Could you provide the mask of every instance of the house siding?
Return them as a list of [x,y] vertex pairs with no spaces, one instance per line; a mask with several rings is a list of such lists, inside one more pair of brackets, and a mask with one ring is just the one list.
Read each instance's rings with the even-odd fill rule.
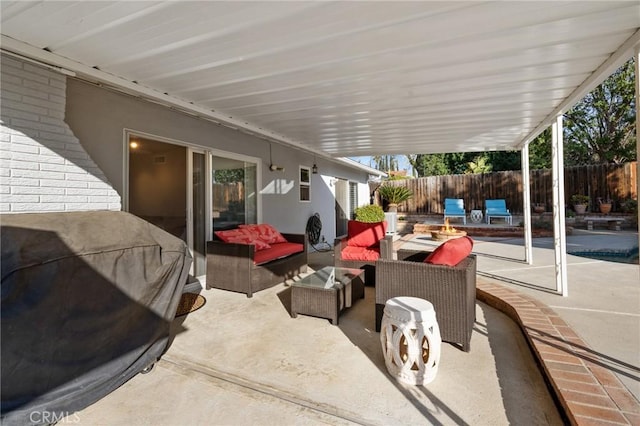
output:
[[1,55],[0,115],[2,123],[0,135],[0,212],[7,213],[62,211],[121,210],[121,199],[101,170],[87,153],[64,120],[66,104],[66,76],[6,55]]
[[[272,224],[282,232],[293,233],[304,233],[309,218],[317,211],[322,217],[324,238],[332,242],[335,235],[335,205],[334,188],[330,182],[337,177],[361,183],[367,188],[368,173],[321,157],[314,158],[313,154],[277,143],[271,143],[271,156],[268,141],[249,134],[142,99],[100,87],[78,79],[69,78],[67,82],[67,100],[66,121],[93,159],[97,162],[117,191],[123,196],[126,185],[126,175],[124,167],[127,160],[124,145],[124,129],[143,134],[150,139],[157,137],[204,149],[216,150],[216,154],[228,153],[256,158],[261,165],[258,193],[261,207],[261,221]],[[311,177],[311,202],[299,201],[299,166],[312,167],[315,161],[320,173]],[[269,170],[271,160],[286,170],[273,172]]]

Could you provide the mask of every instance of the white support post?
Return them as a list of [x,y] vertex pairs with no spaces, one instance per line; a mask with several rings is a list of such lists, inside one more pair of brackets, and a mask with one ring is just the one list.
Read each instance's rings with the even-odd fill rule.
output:
[[556,291],[564,297],[568,297],[568,287],[566,257],[565,207],[564,186],[563,136],[563,118],[560,114],[552,125],[552,175],[553,197],[554,242],[555,260]]
[[531,200],[529,164],[529,145],[528,143],[524,145],[521,151],[522,174],[523,196],[523,208],[524,232],[525,242],[524,246],[525,252],[525,260],[529,265],[533,265],[532,246]]
[[[634,56],[635,68],[635,87],[636,121],[636,148],[637,152],[636,157],[636,178],[637,182],[636,186],[637,192],[640,188],[640,174],[638,173],[640,170],[639,163],[640,165],[640,143],[638,143],[639,138],[640,134],[640,112],[637,106],[640,98],[640,47],[636,47]],[[640,209],[638,209],[638,222],[636,223],[640,223]],[[638,242],[640,247],[640,231],[638,234]]]

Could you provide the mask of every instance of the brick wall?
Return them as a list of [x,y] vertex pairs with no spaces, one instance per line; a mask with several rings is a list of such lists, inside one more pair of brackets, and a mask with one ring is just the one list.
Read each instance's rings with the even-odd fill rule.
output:
[[66,76],[58,73],[6,55],[1,55],[0,113],[1,117],[0,150],[0,213],[95,210],[121,210],[121,198],[108,182],[103,173],[92,160],[64,121],[66,97]]

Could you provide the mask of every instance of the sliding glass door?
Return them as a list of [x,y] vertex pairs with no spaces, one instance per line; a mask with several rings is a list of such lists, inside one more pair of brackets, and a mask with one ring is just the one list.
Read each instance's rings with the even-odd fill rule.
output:
[[212,231],[233,228],[246,223],[259,223],[259,159],[220,152],[212,153],[208,150],[174,141],[156,139],[130,133],[127,137],[128,160],[127,171],[127,210],[161,228],[186,242],[191,252],[193,260],[190,272],[193,277],[202,278],[206,273],[206,241],[213,238]]
[[205,275],[206,259],[207,222],[206,211],[207,177],[206,168],[206,151],[140,136],[130,135],[128,143],[128,197],[127,210],[179,238],[186,242],[191,252],[193,260],[190,272],[192,276],[199,277]]
[[257,172],[257,163],[240,159],[236,159],[219,155],[212,155],[212,188],[212,227],[214,231],[234,228],[242,224],[257,223],[258,219]]

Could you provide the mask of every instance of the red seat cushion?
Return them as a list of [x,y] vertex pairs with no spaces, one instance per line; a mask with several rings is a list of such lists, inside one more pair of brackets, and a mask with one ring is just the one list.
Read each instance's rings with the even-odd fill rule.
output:
[[387,221],[372,223],[368,223],[350,220],[348,223],[348,240],[347,245],[354,247],[375,247],[379,245],[379,241],[385,237],[387,228]]
[[261,240],[268,244],[279,243],[286,243],[287,241],[278,230],[277,230],[272,226],[268,224],[244,224],[239,226],[239,228],[249,230],[257,235]]
[[374,261],[378,260],[380,257],[380,253],[379,249],[373,248],[362,247],[346,246],[342,251],[340,255],[342,260]]
[[271,246],[260,239],[256,233],[250,230],[246,229],[231,229],[233,230],[217,231],[216,230],[215,235],[222,241],[228,243],[236,243],[241,244],[254,245],[256,251],[264,250],[270,248]]
[[285,257],[292,254],[304,251],[304,247],[303,244],[286,242],[284,243],[278,243],[272,244],[270,248],[265,250],[256,251],[254,255],[254,263],[257,265],[263,264],[276,259],[280,258]]
[[448,240],[435,249],[423,262],[428,263],[442,265],[454,266],[459,263],[471,253],[473,246],[473,240],[467,236]]

